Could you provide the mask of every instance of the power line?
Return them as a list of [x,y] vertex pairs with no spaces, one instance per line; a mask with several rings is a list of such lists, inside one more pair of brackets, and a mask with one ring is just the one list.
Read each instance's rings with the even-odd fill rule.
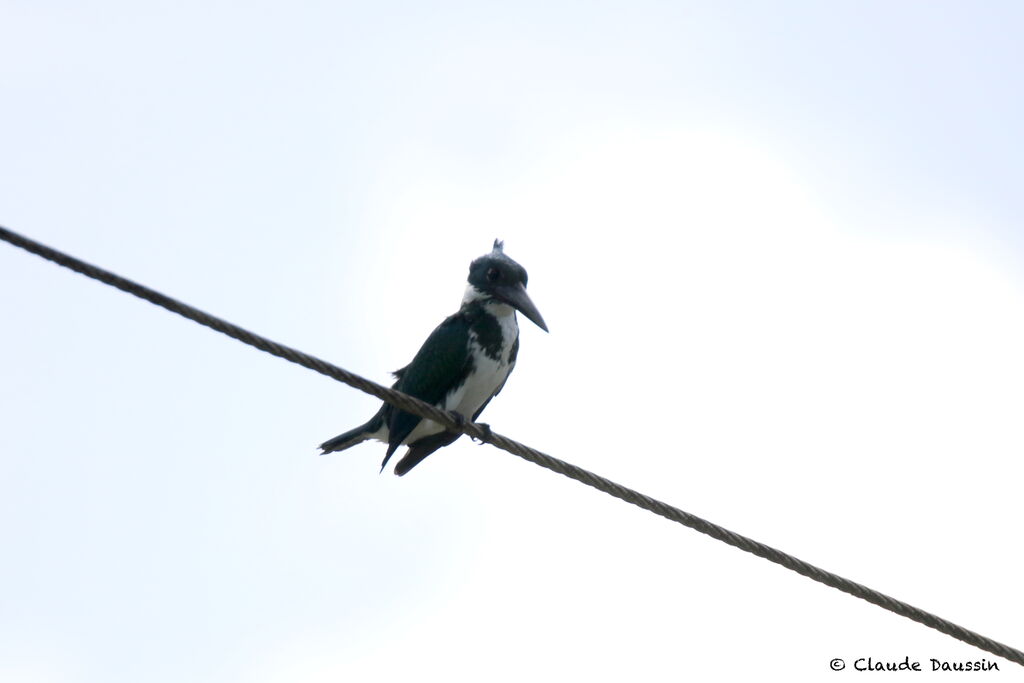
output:
[[1024,666],[1024,652],[998,642],[935,615],[808,563],[772,547],[734,532],[586,470],[534,449],[469,421],[459,422],[448,413],[408,395],[383,386],[313,356],[273,341],[116,274],[85,262],[0,226],[0,239],[55,263],[124,291],[254,347],[325,375],[372,395],[414,415],[435,421],[451,431],[458,431],[558,473],[740,549],[768,560],[816,581],[837,589],[946,634],[961,641]]

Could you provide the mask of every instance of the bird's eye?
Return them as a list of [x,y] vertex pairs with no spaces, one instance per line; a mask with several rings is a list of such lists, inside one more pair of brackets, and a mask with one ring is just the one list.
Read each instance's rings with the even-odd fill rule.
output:
[[494,267],[488,269],[486,273],[486,277],[489,282],[496,282],[500,277],[500,271]]

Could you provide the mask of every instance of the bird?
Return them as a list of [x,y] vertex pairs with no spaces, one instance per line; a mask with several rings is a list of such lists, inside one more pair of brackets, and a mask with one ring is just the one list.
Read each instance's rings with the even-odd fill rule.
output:
[[[475,422],[489,402],[501,391],[516,363],[519,347],[518,311],[547,333],[549,328],[526,291],[528,277],[526,269],[505,254],[503,241],[495,239],[491,252],[475,259],[470,264],[466,287],[460,308],[434,329],[409,364],[394,372],[394,388],[456,415],[458,420],[470,419]],[[385,402],[369,421],[320,444],[321,454],[341,451],[368,440],[376,440],[389,444],[380,468],[382,473],[393,454],[404,444],[409,448],[395,466],[394,473],[402,477],[434,451],[453,443],[462,433],[448,431],[437,423],[403,411]]]

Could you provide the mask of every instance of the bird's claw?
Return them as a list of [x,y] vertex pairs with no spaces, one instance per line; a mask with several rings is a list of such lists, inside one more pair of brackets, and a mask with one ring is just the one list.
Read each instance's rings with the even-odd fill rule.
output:
[[484,439],[477,439],[471,436],[470,438],[475,441],[482,445],[488,441],[492,439],[493,435],[490,425],[486,423],[482,423],[478,422],[476,424],[484,434]]

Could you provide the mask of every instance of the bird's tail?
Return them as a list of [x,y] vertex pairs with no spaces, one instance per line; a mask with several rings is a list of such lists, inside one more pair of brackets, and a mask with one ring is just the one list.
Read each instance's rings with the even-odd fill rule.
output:
[[[461,433],[443,432],[420,439],[410,445],[408,451],[395,467],[394,473],[399,476],[404,475],[429,455],[440,448],[449,445],[460,437]],[[381,469],[386,465],[387,459],[386,457]]]
[[380,438],[380,432],[383,426],[383,416],[379,413],[366,423],[326,441],[319,446],[323,454],[340,451],[372,438]]

